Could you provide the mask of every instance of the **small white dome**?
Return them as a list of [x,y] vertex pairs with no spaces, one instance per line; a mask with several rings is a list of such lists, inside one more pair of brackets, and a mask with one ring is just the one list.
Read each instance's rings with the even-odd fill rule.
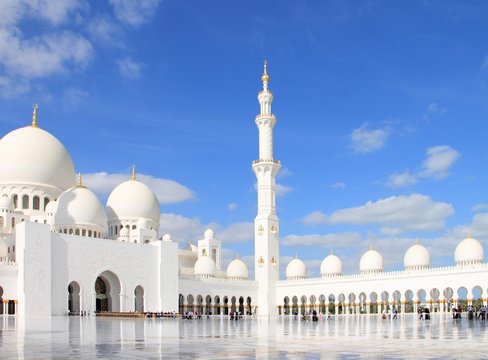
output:
[[81,186],[76,186],[62,193],[56,202],[56,206],[54,214],[53,222],[56,227],[59,227],[67,225],[80,225],[95,226],[99,228],[103,231],[107,223],[107,219],[105,213],[104,208],[97,196],[91,191],[85,187]]
[[194,266],[194,275],[198,277],[214,277],[216,272],[216,265],[214,261],[211,257],[203,255],[196,262]]
[[244,280],[248,278],[248,269],[246,265],[241,259],[237,258],[236,258],[228,265],[226,273],[227,273],[227,278],[231,279],[235,279]]
[[342,262],[339,257],[338,257],[331,252],[331,254],[324,258],[324,259],[321,264],[320,268],[320,272],[322,277],[328,277],[340,275],[342,274]]
[[139,181],[130,179],[117,186],[111,193],[107,202],[107,216],[109,221],[114,220],[131,220],[143,218],[151,221],[157,224],[158,229],[159,227],[160,213],[160,204],[154,192],[146,185]]
[[62,191],[66,190],[72,186],[75,178],[74,166],[71,157],[61,142],[48,132],[36,127],[28,126],[14,130],[3,137],[0,141],[0,184],[13,184],[42,185],[56,188]]
[[214,232],[213,230],[209,228],[210,229],[205,230],[204,235],[204,239],[209,240],[209,239],[213,239],[214,237]]
[[483,247],[480,242],[468,236],[458,244],[455,250],[455,261],[456,265],[460,266],[467,265],[481,264],[484,260],[484,252]]
[[163,235],[162,240],[165,241],[169,242],[172,241],[171,235],[166,233],[166,234]]
[[57,203],[56,202],[55,200],[51,200],[46,206],[45,211],[47,214],[53,214],[56,208]]
[[368,274],[382,272],[383,270],[383,258],[381,254],[375,250],[371,249],[361,256],[360,263],[360,272],[363,274]]
[[5,238],[6,237],[0,236],[0,258],[4,258],[8,256],[8,245]]
[[304,279],[307,275],[307,272],[305,263],[301,260],[297,258],[291,260],[288,264],[286,268],[286,276],[288,280]]
[[418,243],[416,243],[409,248],[406,252],[404,256],[404,266],[405,270],[416,270],[425,269],[430,267],[430,256],[428,251],[425,247]]
[[4,195],[0,197],[0,209],[6,209],[10,211],[13,211],[14,209],[13,203],[11,199],[6,195]]

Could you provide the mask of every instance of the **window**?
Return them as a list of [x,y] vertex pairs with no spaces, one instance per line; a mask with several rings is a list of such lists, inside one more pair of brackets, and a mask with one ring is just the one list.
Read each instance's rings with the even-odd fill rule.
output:
[[33,199],[33,209],[36,210],[40,210],[40,198],[38,196],[34,196]]
[[15,194],[12,199],[13,200],[14,208],[16,208],[17,210],[18,206],[18,196]]
[[46,209],[47,205],[49,202],[49,198],[45,197],[44,200],[44,211]]
[[136,225],[132,225],[132,229],[135,230],[136,229]]
[[15,218],[12,218],[12,222],[11,220],[12,226],[10,227],[15,228],[16,221]]
[[29,207],[29,197],[28,195],[24,195],[22,198],[22,209],[28,209]]

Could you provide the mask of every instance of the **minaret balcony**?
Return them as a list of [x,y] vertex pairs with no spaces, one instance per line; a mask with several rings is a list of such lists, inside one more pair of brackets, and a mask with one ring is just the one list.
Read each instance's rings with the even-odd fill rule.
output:
[[271,119],[276,120],[276,118],[274,114],[260,114],[256,115],[255,119],[256,121],[262,118],[265,119]]
[[253,166],[254,164],[265,163],[274,163],[280,165],[282,165],[281,164],[280,160],[270,159],[260,159],[258,160],[253,160]]

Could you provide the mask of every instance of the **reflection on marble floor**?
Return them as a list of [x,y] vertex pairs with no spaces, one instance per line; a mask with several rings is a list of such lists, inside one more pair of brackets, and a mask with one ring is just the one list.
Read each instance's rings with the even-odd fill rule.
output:
[[488,322],[464,319],[453,321],[448,314],[442,315],[434,314],[431,321],[417,320],[415,316],[409,314],[396,320],[382,320],[378,316],[346,317],[316,323],[296,321],[291,319],[271,320],[243,320],[236,322],[225,319],[184,320],[166,319],[120,319],[81,317],[56,317],[25,322],[13,317],[0,318],[0,358],[92,358],[158,358],[219,359],[226,358],[343,359],[376,358],[410,359],[425,358],[433,359],[486,358],[488,341]]

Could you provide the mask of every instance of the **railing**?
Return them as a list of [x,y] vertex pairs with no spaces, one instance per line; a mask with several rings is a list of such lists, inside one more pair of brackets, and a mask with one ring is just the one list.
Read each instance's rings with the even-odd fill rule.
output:
[[260,159],[256,160],[253,160],[252,164],[267,163],[273,163],[281,165],[280,164],[282,163],[278,160],[272,159]]
[[320,277],[291,280],[282,280],[276,283],[279,285],[283,285],[291,283],[320,281],[335,282],[340,282],[345,280],[360,279],[369,279],[386,278],[405,277],[415,275],[426,276],[426,275],[442,273],[442,272],[449,273],[461,273],[488,269],[488,263],[483,263],[481,264],[477,264],[461,266],[455,266],[436,267],[417,270],[403,270],[384,272],[365,274],[354,274],[329,277]]

